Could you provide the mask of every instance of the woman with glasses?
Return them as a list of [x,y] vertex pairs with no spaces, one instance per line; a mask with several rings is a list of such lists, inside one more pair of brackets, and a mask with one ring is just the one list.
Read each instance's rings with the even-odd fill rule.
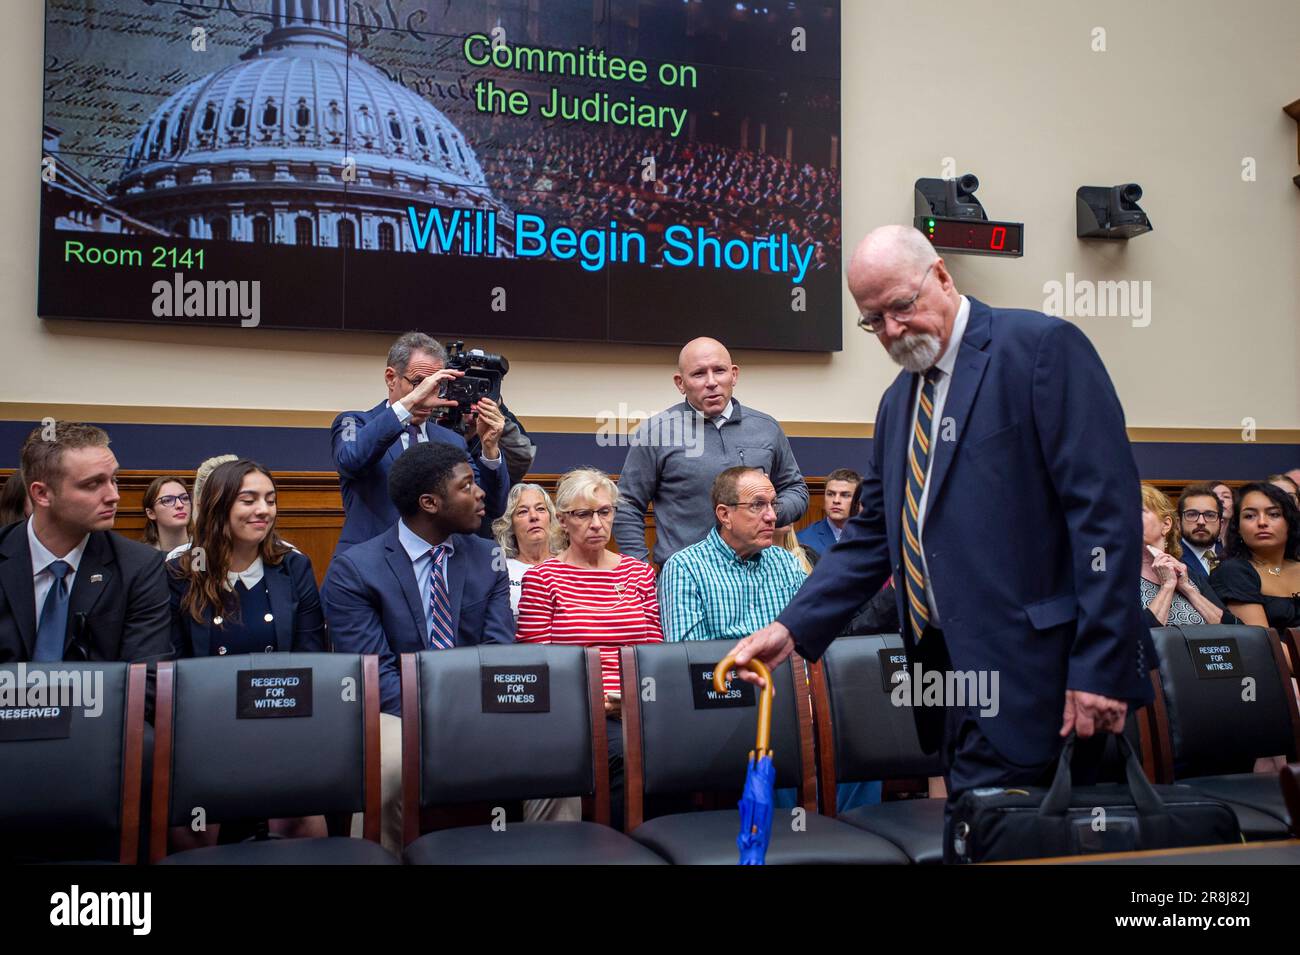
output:
[[582,467],[565,474],[557,489],[556,500],[563,550],[524,572],[516,636],[517,641],[598,647],[601,655],[605,706],[609,732],[612,819],[622,824],[622,747],[621,716],[621,693],[618,651],[625,644],[663,642],[654,573],[649,564],[607,549],[619,496],[617,487],[602,471]]
[[1198,589],[1189,576],[1186,565],[1179,560],[1182,555],[1181,535],[1175,517],[1175,508],[1167,496],[1151,485],[1143,484],[1141,488],[1143,540],[1142,559],[1139,584],[1142,604],[1149,616],[1147,622],[1152,626],[1217,624],[1223,621],[1224,613]]
[[143,533],[143,541],[166,554],[189,542],[190,534],[191,498],[182,479],[174,476],[162,476],[155,479],[148,487],[143,498],[143,509],[146,521]]

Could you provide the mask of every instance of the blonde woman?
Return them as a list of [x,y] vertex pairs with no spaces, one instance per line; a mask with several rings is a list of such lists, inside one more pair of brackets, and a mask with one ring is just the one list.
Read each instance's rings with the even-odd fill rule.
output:
[[[204,486],[212,472],[221,465],[239,460],[238,454],[223,454],[208,458],[201,463],[196,470],[190,504],[190,516],[191,526],[197,527],[200,520],[199,510],[202,491]],[[190,549],[191,542],[187,540],[172,548],[167,554],[167,560],[175,558]]]
[[504,515],[492,523],[493,534],[505,560],[510,583],[510,597],[511,609],[517,624],[523,575],[531,567],[554,555],[559,548],[559,527],[554,504],[545,489],[536,484],[525,483],[511,486]]
[[1152,626],[1218,624],[1223,620],[1223,611],[1201,593],[1188,575],[1186,565],[1179,560],[1182,554],[1181,536],[1175,508],[1167,496],[1151,485],[1141,484],[1143,541],[1140,589],[1142,603],[1153,619]]
[[800,542],[794,529],[793,525],[785,525],[775,529],[774,544],[793,554],[806,575],[811,575],[820,555],[813,548],[805,548]]

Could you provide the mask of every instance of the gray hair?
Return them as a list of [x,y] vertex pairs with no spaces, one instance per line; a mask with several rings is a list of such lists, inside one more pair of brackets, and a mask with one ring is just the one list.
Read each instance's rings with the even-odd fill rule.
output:
[[442,345],[429,335],[418,331],[409,331],[398,338],[390,348],[387,358],[387,365],[403,375],[410,363],[413,353],[417,351],[427,352],[435,362],[445,366],[447,361],[447,354]]
[[539,492],[550,516],[550,525],[548,533],[548,551],[553,554],[558,552],[560,530],[555,505],[547,491],[538,484],[522,483],[511,486],[503,515],[492,522],[492,531],[495,539],[506,558],[516,558],[519,553],[518,543],[513,526],[513,514],[523,493],[530,490]]

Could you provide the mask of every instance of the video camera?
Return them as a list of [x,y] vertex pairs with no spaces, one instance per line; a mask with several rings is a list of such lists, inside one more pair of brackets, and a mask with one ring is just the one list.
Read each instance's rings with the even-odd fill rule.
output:
[[509,361],[503,356],[476,348],[465,350],[463,341],[455,341],[447,345],[448,360],[445,367],[464,372],[464,376],[443,382],[438,397],[457,401],[457,407],[441,409],[437,423],[462,435],[467,433],[468,427],[465,416],[473,404],[485,397],[501,403],[501,382],[509,369]]

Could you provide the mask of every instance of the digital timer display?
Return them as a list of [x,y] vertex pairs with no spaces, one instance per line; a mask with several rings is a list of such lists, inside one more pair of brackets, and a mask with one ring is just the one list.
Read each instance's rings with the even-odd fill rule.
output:
[[914,225],[930,239],[937,250],[950,252],[1015,257],[1023,256],[1023,223],[924,216],[916,218]]

